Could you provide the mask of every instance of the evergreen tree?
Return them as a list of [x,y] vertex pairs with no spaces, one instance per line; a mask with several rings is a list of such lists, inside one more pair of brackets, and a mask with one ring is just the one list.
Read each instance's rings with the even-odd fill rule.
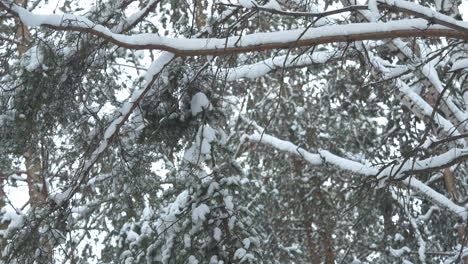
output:
[[[204,0],[95,1],[91,6],[81,1],[22,1],[0,0],[0,149],[1,210],[0,241],[2,263],[374,263],[467,263],[467,134],[468,26],[461,20],[460,1],[347,0],[299,1],[238,1],[212,2]],[[28,190],[29,203],[20,206],[10,192],[19,189]]]

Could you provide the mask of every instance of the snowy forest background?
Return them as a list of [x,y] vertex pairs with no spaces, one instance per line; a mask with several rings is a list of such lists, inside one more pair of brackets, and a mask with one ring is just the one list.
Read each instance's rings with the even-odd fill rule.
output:
[[263,0],[219,1],[195,0],[98,0],[92,1],[0,0],[0,206],[1,210],[0,241],[1,263],[314,263],[468,263],[468,180],[468,22],[462,22],[461,0]]

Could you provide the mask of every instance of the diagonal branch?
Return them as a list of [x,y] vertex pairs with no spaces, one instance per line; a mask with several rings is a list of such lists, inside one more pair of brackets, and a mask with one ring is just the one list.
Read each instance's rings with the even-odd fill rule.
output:
[[133,14],[127,19],[120,24],[119,25],[115,31],[116,32],[127,32],[133,28],[139,23],[147,16],[148,16],[151,11],[152,10],[162,1],[160,0],[151,0],[146,6],[137,12]]
[[438,12],[432,9],[418,4],[412,3],[408,1],[394,0],[377,0],[378,3],[383,7],[391,10],[395,10],[410,14],[415,16],[426,20],[431,23],[439,24],[466,34],[468,34],[468,23],[457,20],[451,17]]
[[53,198],[57,204],[61,204],[65,201],[69,200],[79,189],[81,185],[87,183],[88,175],[94,165],[97,161],[108,148],[113,138],[115,138],[123,124],[127,121],[131,114],[151,88],[162,71],[175,57],[175,55],[168,52],[161,54],[159,58],[155,60],[148,70],[145,78],[147,83],[142,88],[135,90],[127,101],[123,105],[120,109],[116,110],[115,112],[118,117],[112,121],[105,131],[103,139],[99,143],[89,158],[85,161],[75,177],[76,182],[64,192],[56,195]]

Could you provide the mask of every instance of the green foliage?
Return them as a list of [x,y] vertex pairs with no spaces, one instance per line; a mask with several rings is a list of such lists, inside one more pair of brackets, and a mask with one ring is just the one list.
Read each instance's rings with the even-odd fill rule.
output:
[[[325,150],[344,159],[374,167],[397,165],[405,159],[431,157],[457,145],[451,140],[437,148],[420,148],[427,137],[448,138],[425,113],[422,118],[412,104],[404,103],[396,82],[401,79],[424,101],[429,89],[420,71],[427,61],[402,56],[400,51],[385,40],[362,43],[334,43],[307,47],[202,57],[177,57],[160,73],[142,100],[134,104],[127,121],[123,122],[126,98],[146,85],[142,73],[160,54],[156,50],[135,51],[115,46],[100,37],[43,27],[32,28],[28,51],[20,56],[15,43],[0,43],[0,174],[7,188],[16,187],[24,172],[26,155],[32,151],[41,164],[40,176],[48,194],[38,207],[28,206],[8,215],[3,209],[3,219],[12,223],[2,234],[9,247],[4,251],[6,262],[19,263],[47,262],[51,256],[56,262],[87,263],[350,263],[392,263],[396,261],[420,261],[421,240],[425,241],[427,263],[449,261],[462,251],[459,234],[452,230],[455,225],[467,224],[422,194],[411,189],[400,179],[389,177],[384,180],[340,169],[334,164],[313,165],[299,152],[285,152],[268,144],[246,141],[246,136],[255,132],[275,136],[314,154]],[[122,34],[155,33],[161,36],[219,38],[236,35],[355,22],[364,19],[353,11],[342,16],[316,18],[280,15],[248,8],[230,8],[232,15],[225,19],[221,17],[228,7],[210,1],[162,1],[138,24]],[[450,56],[467,57],[464,43],[425,39],[405,40],[426,49],[429,56],[439,51],[436,76],[454,91],[446,92],[460,110],[465,108],[466,72],[450,73]],[[57,5],[57,12],[80,14],[115,31],[119,30],[131,13],[152,1],[97,1],[87,12],[80,1],[67,1]],[[312,57],[320,52],[334,54],[328,60],[299,67],[275,64],[269,73],[256,78],[228,79],[235,68],[282,56],[298,59],[300,55]],[[451,198],[440,170],[405,176],[414,177],[460,206],[466,205],[466,165],[462,161],[452,168],[461,200]],[[284,10],[307,12],[336,9],[348,1],[279,1]],[[0,17],[0,36],[14,36],[16,28],[14,20]],[[407,18],[407,13],[389,11],[381,16],[382,21]],[[378,69],[379,63],[393,70],[407,72],[395,77]],[[197,94],[205,96],[208,103],[193,101]],[[435,8],[433,1],[420,1],[422,5]],[[75,193],[65,202],[61,199],[71,190]],[[452,120],[439,109],[442,117]]]

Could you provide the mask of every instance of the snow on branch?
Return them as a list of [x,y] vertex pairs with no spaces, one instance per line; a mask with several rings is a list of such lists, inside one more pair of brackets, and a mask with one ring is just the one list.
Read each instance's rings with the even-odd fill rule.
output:
[[401,178],[406,175],[430,172],[448,167],[454,164],[468,159],[468,149],[453,148],[441,154],[425,159],[412,158],[394,162],[394,164],[390,166],[371,167],[354,161],[337,156],[325,150],[319,150],[317,154],[311,153],[288,141],[282,140],[268,134],[253,133],[255,134],[243,136],[243,140],[249,140],[255,142],[269,145],[277,149],[301,156],[312,165],[322,165],[328,163],[336,166],[342,169],[351,171],[360,174],[378,176],[378,180],[390,177],[397,179]]
[[420,181],[414,177],[410,177],[403,180],[402,182],[413,190],[427,198],[439,206],[446,208],[461,218],[466,221],[468,216],[468,209],[462,206],[457,205],[445,196],[436,191],[427,185]]
[[450,71],[456,71],[468,68],[468,58],[461,58],[463,59],[458,59],[458,60],[454,62]]
[[[399,78],[395,79],[395,84],[400,92],[405,96],[404,98],[410,101],[413,105],[408,106],[412,112],[419,116],[425,116],[431,118],[437,126],[441,128],[447,135],[452,136],[459,136],[460,134],[455,125],[451,122],[435,111],[433,107],[426,102],[423,98],[413,90],[403,81]],[[367,55],[370,59],[370,63],[385,76],[388,78],[393,75],[393,71],[385,66],[385,62],[379,57],[375,56],[371,53],[367,51]],[[459,142],[463,144],[464,139],[460,139]]]
[[215,55],[297,47],[308,46],[319,44],[365,40],[376,40],[388,38],[407,37],[444,37],[468,40],[468,35],[446,27],[437,25],[429,25],[425,19],[410,19],[380,23],[362,23],[343,25],[333,25],[316,28],[288,30],[264,33],[255,33],[242,36],[233,36],[221,39],[217,38],[196,39],[178,38],[170,38],[148,33],[129,35],[117,34],[105,27],[95,23],[84,17],[67,14],[59,15],[55,14],[47,15],[35,14],[5,0],[0,0],[0,7],[19,17],[23,23],[31,27],[44,26],[52,29],[87,33],[98,36],[122,47],[133,49],[158,49],[172,52],[180,56]]
[[244,135],[240,141],[249,140],[255,142],[269,145],[277,149],[301,156],[312,165],[322,165],[328,163],[336,166],[342,169],[351,171],[359,174],[377,176],[378,181],[390,177],[396,179],[401,179],[409,175],[431,172],[452,166],[452,165],[468,159],[468,148],[453,148],[441,154],[425,159],[412,158],[396,160],[389,166],[369,166],[347,159],[335,155],[325,150],[319,150],[317,154],[313,154],[289,141],[286,141],[265,133],[263,128],[258,127],[259,132],[249,135]]
[[426,242],[425,242],[421,233],[419,229],[419,226],[415,218],[411,215],[411,211],[408,207],[408,204],[403,200],[398,198],[396,194],[397,193],[392,192],[392,197],[399,203],[401,207],[403,207],[409,219],[409,221],[414,230],[414,234],[418,242],[419,247],[418,251],[419,259],[421,263],[426,263]]
[[256,63],[248,65],[244,65],[234,68],[229,68],[225,69],[215,68],[214,71],[224,75],[227,74],[226,79],[228,81],[233,81],[238,80],[242,78],[247,78],[252,79],[260,77],[265,75],[272,71],[286,67],[286,68],[307,66],[313,64],[321,64],[325,63],[331,59],[337,52],[319,51],[312,54],[295,55],[291,54],[290,56],[285,55],[267,59]]
[[[419,71],[421,73],[416,75],[420,78],[423,77],[429,81],[430,85],[432,85],[437,93],[438,94],[443,93],[444,88],[437,74],[437,72],[434,66],[439,62],[430,60]],[[456,120],[452,120],[453,124],[460,129],[467,130],[468,126],[465,121],[468,117],[468,116],[459,109],[453,101],[451,95],[444,95],[443,98],[444,103],[446,104],[448,108],[447,110],[455,116]],[[395,39],[391,42],[408,58],[413,58],[416,56],[411,50],[406,43],[405,43],[400,39]]]
[[377,176],[378,181],[388,177],[400,178],[402,183],[422,195],[429,199],[439,206],[446,208],[466,221],[468,214],[467,209],[461,206],[457,205],[449,199],[420,181],[414,177],[401,178],[396,176],[402,176],[406,174],[415,174],[448,167],[462,160],[468,159],[468,149],[461,150],[455,148],[437,156],[422,160],[414,159],[408,159],[399,163],[398,162],[390,166],[377,166],[373,167],[335,155],[325,150],[319,150],[317,154],[311,153],[304,149],[288,141],[282,140],[267,134],[255,133],[251,135],[244,135],[242,141],[250,141],[268,145],[282,151],[290,153],[299,156],[312,165],[323,165],[326,163],[333,165],[341,169],[350,171],[361,175],[370,176]]
[[[419,107],[424,115],[428,117],[431,117],[434,111],[433,107],[431,106],[425,101],[405,83],[398,79],[396,84],[400,91],[404,94],[414,103]],[[450,136],[459,136],[460,134],[456,127],[448,120],[441,115],[435,111],[433,121],[444,130],[445,133]]]
[[464,161],[468,159],[468,148],[461,149],[459,148],[453,148],[439,155],[433,156],[429,158],[423,159],[414,158],[397,161],[392,166],[388,166],[379,173],[378,179],[382,179],[386,177],[391,177],[397,179],[401,178],[406,175],[418,174],[422,173],[426,173],[439,170],[445,168],[447,168],[453,165]]
[[376,0],[382,7],[393,10],[392,9],[411,14],[424,19],[432,23],[436,23],[461,32],[468,35],[468,23],[461,21],[455,19],[451,17],[438,12],[432,9],[418,4],[412,3],[408,1],[396,0]]
[[97,145],[97,146],[90,156],[84,163],[79,171],[78,171],[76,176],[77,182],[66,191],[58,194],[53,197],[57,204],[61,204],[65,200],[70,199],[78,190],[82,184],[86,183],[88,174],[93,166],[109,146],[113,138],[118,134],[119,130],[128,119],[141,100],[142,100],[151,88],[159,75],[162,71],[175,57],[173,53],[164,52],[152,63],[147,72],[145,77],[146,83],[142,88],[135,90],[121,107],[115,111],[115,116],[117,116],[106,129],[103,137]]
[[331,152],[324,150],[319,150],[317,155],[309,152],[302,148],[288,141],[285,141],[272,136],[265,133],[261,134],[255,133],[251,135],[245,135],[242,140],[247,140],[255,142],[269,145],[279,150],[291,153],[302,157],[308,162],[313,165],[323,165],[324,163],[328,163],[337,166],[338,168],[364,175],[375,175],[379,172],[376,168],[372,168],[361,163],[340,157],[331,153]]
[[[429,81],[434,87],[437,90],[438,94],[443,94],[444,88],[440,79],[434,66],[436,62],[430,62],[421,69],[422,73]],[[448,108],[451,112],[456,118],[460,122],[456,124],[461,126],[460,129],[464,128],[465,130],[468,129],[468,124],[466,124],[466,120],[468,119],[468,115],[460,110],[453,101],[452,95],[448,94],[443,96],[443,99]]]

